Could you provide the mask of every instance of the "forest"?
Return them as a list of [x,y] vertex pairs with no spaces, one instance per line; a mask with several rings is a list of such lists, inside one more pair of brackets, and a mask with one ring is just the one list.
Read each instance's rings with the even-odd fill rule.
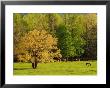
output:
[[95,13],[14,13],[13,16],[13,21],[14,29],[13,27],[14,33],[13,41],[14,49],[14,62],[30,62],[45,63],[65,61],[78,61],[97,60],[97,14]]

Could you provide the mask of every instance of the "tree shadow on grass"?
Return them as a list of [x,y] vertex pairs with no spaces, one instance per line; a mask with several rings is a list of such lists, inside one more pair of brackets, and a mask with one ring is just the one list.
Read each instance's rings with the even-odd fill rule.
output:
[[12,70],[33,70],[33,68],[15,68]]

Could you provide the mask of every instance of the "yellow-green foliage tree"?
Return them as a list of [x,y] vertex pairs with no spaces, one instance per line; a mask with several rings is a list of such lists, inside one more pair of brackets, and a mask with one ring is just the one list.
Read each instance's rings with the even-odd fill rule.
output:
[[[13,36],[14,42],[13,40],[14,44],[14,61],[18,61],[17,60],[18,49],[17,49],[20,38],[23,36],[26,29],[25,28],[24,22],[22,18],[23,18],[23,15],[18,13],[14,13],[13,15],[14,19],[13,26],[14,24],[14,38]],[[20,55],[19,57],[21,57]]]
[[97,14],[93,13],[95,14],[90,14],[84,15],[85,19],[84,25],[86,30],[86,31],[83,38],[86,40],[86,44],[84,48],[85,50],[85,54],[84,52],[85,57],[92,58],[96,59],[97,57]]
[[[20,60],[28,61],[33,59],[33,58],[37,60],[37,62],[49,62],[53,61],[54,56],[55,57],[60,58],[63,56],[60,54],[60,51],[57,47],[57,38],[55,38],[50,34],[46,31],[44,30],[38,30],[34,29],[36,30],[31,31],[26,34],[25,35],[25,36],[21,38],[18,46],[20,46],[16,49],[18,49],[19,56],[18,54],[19,61]],[[54,49],[54,53],[53,51]]]

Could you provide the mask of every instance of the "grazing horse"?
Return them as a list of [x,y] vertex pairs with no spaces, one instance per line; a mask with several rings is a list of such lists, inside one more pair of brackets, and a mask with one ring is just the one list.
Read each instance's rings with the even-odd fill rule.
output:
[[86,65],[87,66],[91,66],[91,63],[87,62]]

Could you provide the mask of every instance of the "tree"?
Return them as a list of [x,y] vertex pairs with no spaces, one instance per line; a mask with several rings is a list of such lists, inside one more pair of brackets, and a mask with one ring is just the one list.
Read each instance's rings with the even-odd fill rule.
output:
[[26,26],[23,20],[23,15],[18,13],[17,13],[13,15],[14,19],[14,38],[13,36],[14,40],[14,55],[15,59],[14,59],[16,62],[17,58],[17,56],[16,58],[18,50],[17,49],[19,41],[22,36],[24,36],[26,28]]
[[82,37],[85,32],[84,23],[84,16],[81,14],[73,14],[75,15],[71,14],[69,20],[68,19],[70,27],[68,27],[72,34],[73,42],[74,42],[74,46],[76,50],[76,56],[80,56],[79,57],[84,54],[84,46],[86,41],[82,38],[84,37]]
[[85,41],[86,39],[86,44],[84,48],[85,48],[85,52],[84,56],[87,57],[96,59],[97,55],[97,15],[95,14],[89,14],[85,15],[86,20],[85,18],[85,27],[86,31],[83,37],[84,37]]
[[84,48],[83,48],[85,44],[85,41],[82,36],[85,32],[84,25],[84,19],[83,15],[79,14],[63,14],[63,20],[64,18],[63,26],[60,26],[57,30],[57,35],[59,35],[58,38],[59,41],[58,42],[59,46],[64,57],[71,57],[82,56],[80,55],[84,54]]
[[58,43],[58,47],[59,47],[61,51],[62,57],[67,59],[67,61],[69,57],[74,57],[76,54],[76,50],[73,43],[72,39],[71,32],[69,32],[69,29],[68,31],[64,25],[62,25],[60,26],[59,27],[57,30]]
[[48,30],[53,36],[57,36],[55,34],[57,29],[59,26],[59,25],[63,23],[63,18],[62,20],[61,14],[55,13],[49,13],[48,15],[47,13],[48,21],[48,26],[49,26]]
[[31,31],[35,29],[45,29],[49,26],[46,24],[46,20],[45,15],[38,13],[40,14],[30,13],[25,15],[24,16],[23,18],[27,25],[28,29],[28,31]]
[[[22,37],[18,46],[19,46],[18,48],[19,52],[20,50],[19,55],[25,55],[27,54],[31,57],[27,59],[28,58],[22,58],[25,60],[31,60],[33,64],[36,60],[36,63],[41,62],[50,62],[52,61],[54,57],[58,57],[60,58],[61,56],[60,51],[57,47],[57,38],[51,37],[53,36],[46,31],[44,30],[38,30],[34,29],[36,30],[31,31],[28,33],[23,37]],[[54,50],[55,50],[55,52],[51,51]]]

